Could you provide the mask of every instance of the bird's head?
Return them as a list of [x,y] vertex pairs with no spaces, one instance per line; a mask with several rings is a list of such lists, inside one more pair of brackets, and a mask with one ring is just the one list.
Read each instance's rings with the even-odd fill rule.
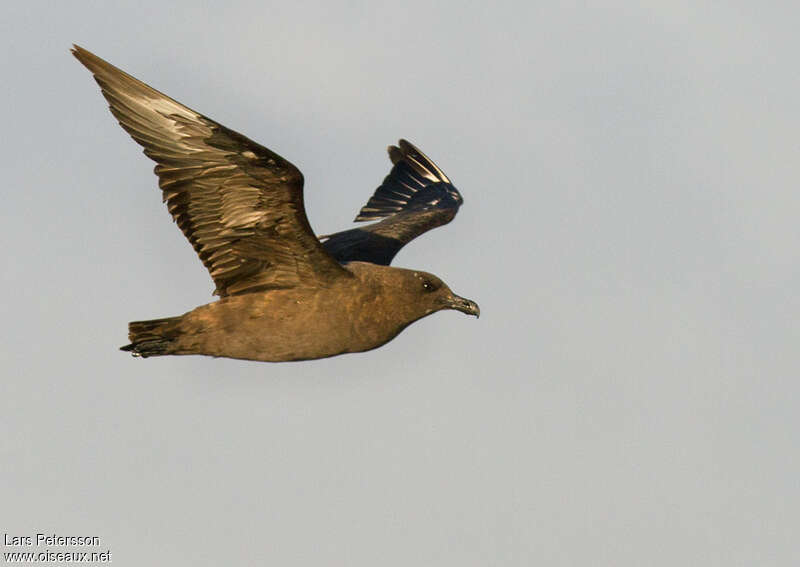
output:
[[358,286],[368,291],[369,304],[379,307],[378,312],[393,313],[409,323],[438,311],[448,309],[458,310],[469,315],[479,316],[480,312],[479,306],[473,301],[456,295],[438,276],[425,272],[359,262],[347,263],[347,269],[355,275]]
[[425,308],[425,315],[444,309],[454,309],[479,318],[480,310],[476,302],[457,295],[438,277],[427,272],[413,271],[407,279],[410,287],[409,291],[414,297],[418,305]]

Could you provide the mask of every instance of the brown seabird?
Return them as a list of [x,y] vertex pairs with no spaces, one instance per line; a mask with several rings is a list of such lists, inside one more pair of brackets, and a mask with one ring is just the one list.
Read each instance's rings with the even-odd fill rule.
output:
[[317,238],[308,223],[303,204],[303,176],[299,170],[281,156],[162,94],[79,46],[73,46],[72,54],[92,72],[120,125],[144,148],[144,153],[157,163],[155,170],[168,210],[209,271],[220,299],[179,316],[129,323],[130,344],[121,348],[140,357],[195,354],[274,362],[313,359],[369,350],[383,345],[416,320],[445,308],[479,316],[477,303],[456,295],[436,275],[388,266],[399,249],[416,236],[452,220],[463,200],[446,175],[416,147],[404,140],[388,149],[393,168],[355,220],[382,220],[371,225]]

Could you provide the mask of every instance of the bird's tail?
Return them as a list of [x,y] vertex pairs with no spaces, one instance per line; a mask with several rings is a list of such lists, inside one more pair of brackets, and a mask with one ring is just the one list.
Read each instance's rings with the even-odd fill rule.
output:
[[129,339],[132,343],[119,348],[120,350],[132,352],[133,356],[142,358],[165,355],[174,352],[174,342],[178,334],[177,323],[181,320],[181,316],[143,321],[129,322]]

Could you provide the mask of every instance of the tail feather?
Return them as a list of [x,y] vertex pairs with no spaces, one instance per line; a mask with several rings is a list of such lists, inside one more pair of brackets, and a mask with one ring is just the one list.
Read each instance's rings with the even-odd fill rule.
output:
[[131,343],[120,348],[120,350],[132,352],[133,356],[144,358],[169,354],[173,353],[173,344],[177,336],[177,323],[181,318],[181,316],[143,321],[129,322],[129,339]]

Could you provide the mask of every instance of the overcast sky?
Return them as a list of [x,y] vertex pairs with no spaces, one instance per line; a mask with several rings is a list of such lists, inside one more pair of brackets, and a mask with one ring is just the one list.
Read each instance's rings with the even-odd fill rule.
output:
[[[667,2],[552,3],[387,2],[117,3],[7,3],[0,9],[3,201],[0,235],[3,245],[0,407],[0,529],[11,535],[98,535],[116,565],[414,566],[799,565],[800,233],[800,91],[798,10],[793,3]],[[169,95],[281,154],[303,170],[308,218],[318,234],[344,229],[391,167],[384,148],[404,136],[421,147],[449,176],[466,200],[454,222],[406,246],[394,264],[432,272],[482,307],[479,321],[451,311],[425,318],[377,351],[311,362],[272,364],[189,356],[137,360],[120,351],[128,321],[176,315],[211,301],[212,281],[163,206],[151,163],[115,122],[89,73],[68,54],[74,41]]]

